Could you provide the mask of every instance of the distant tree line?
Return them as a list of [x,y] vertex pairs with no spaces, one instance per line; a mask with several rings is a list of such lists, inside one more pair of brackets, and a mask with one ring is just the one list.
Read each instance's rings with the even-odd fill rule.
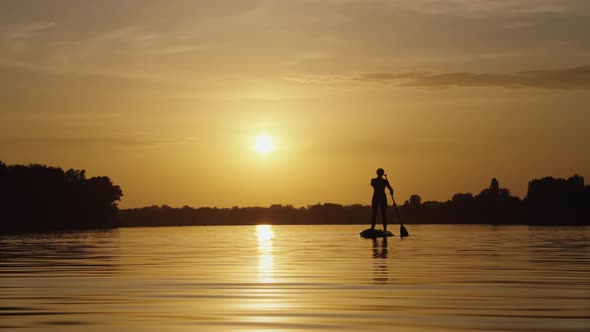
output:
[[497,224],[566,225],[581,225],[590,223],[590,186],[585,185],[583,177],[575,175],[567,179],[548,177],[533,180],[529,182],[527,196],[523,199],[512,195],[508,189],[501,188],[497,179],[492,179],[490,186],[476,195],[469,193],[460,193],[453,195],[451,200],[444,202],[429,201],[422,203],[419,196],[414,195],[406,202],[402,208],[405,217],[409,222],[418,223],[458,223],[467,224],[474,223]]
[[[398,209],[404,223],[415,224],[519,224],[542,225],[578,225],[589,224],[590,216],[590,186],[585,185],[583,177],[575,175],[567,179],[557,179],[549,177],[530,181],[527,196],[523,199],[512,195],[508,189],[501,188],[497,179],[492,179],[490,186],[476,195],[469,193],[455,194],[452,199],[445,202],[430,201],[422,202],[419,195],[413,195]],[[273,205],[269,207],[197,208],[187,207],[175,208],[165,205],[123,210],[119,212],[123,226],[150,226],[217,225],[249,225],[262,223],[277,224],[356,224],[369,223],[370,206],[362,205],[343,205],[326,203],[297,208],[290,205]],[[388,212],[390,223],[400,223],[394,217],[393,205]]]
[[120,216],[123,226],[161,226],[165,225],[172,226],[201,225],[252,225],[264,223],[269,224],[358,224],[367,220],[367,207],[360,205],[349,205],[345,206],[331,203],[325,203],[306,207],[296,208],[291,205],[274,204],[269,207],[251,207],[213,208],[209,207],[193,208],[186,206],[179,208],[174,208],[166,205],[120,210]]
[[76,170],[72,169],[65,171],[59,168],[35,164],[27,165],[7,165],[0,161],[0,226],[2,232],[21,231],[35,231],[92,228],[106,228],[119,227],[117,202],[124,196],[119,186],[114,185],[107,176],[86,178],[84,170]]
[[[188,207],[174,208],[165,205],[131,209],[119,210],[117,204],[123,195],[120,187],[116,185],[106,176],[86,178],[84,170],[69,170],[37,164],[8,166],[0,161],[0,228],[2,232],[19,231],[36,231],[70,229],[148,226],[219,225],[287,224],[368,224],[371,212],[368,205],[343,205],[327,203],[298,208],[288,205],[275,204],[269,207],[195,208]],[[567,179],[547,177],[530,181],[525,199],[514,196],[494,178],[488,188],[481,190],[479,194],[465,193],[456,194],[446,202],[429,201],[423,202],[419,195],[413,194],[399,209],[402,221],[407,224],[520,224],[543,225],[590,225],[590,186],[585,185],[583,176],[575,175]],[[390,224],[399,223],[391,205],[388,212]]]

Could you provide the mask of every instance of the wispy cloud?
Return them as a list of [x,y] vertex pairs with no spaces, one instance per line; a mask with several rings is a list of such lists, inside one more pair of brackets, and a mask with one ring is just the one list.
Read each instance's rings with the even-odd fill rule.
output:
[[519,13],[531,13],[535,14],[558,13],[566,12],[574,8],[584,7],[583,1],[571,1],[563,2],[551,0],[521,0],[517,1],[507,0],[415,0],[407,2],[393,2],[394,6],[401,7],[410,8],[416,11],[437,14],[460,15],[466,14],[471,15],[477,14],[484,15],[492,13],[512,14]]
[[151,138],[145,135],[136,134],[134,135],[129,134],[125,135],[121,134],[105,135],[95,135],[91,134],[87,135],[61,134],[42,134],[24,137],[12,135],[3,135],[1,140],[0,147],[16,145],[21,146],[32,146],[41,147],[49,146],[72,147],[104,146],[112,148],[115,147],[123,149],[148,150],[154,150],[173,145],[177,145],[194,144],[199,141],[199,138],[191,136],[183,137],[167,137]]
[[10,68],[33,72],[56,75],[85,76],[102,77],[153,82],[166,82],[163,78],[155,75],[147,74],[143,72],[134,72],[130,70],[126,71],[111,69],[113,70],[98,68],[85,68],[81,69],[73,66],[60,66],[43,63],[39,64],[32,61],[25,61],[9,59],[0,57],[0,68]]
[[30,22],[30,23],[14,26],[9,26],[1,28],[0,27],[0,31],[4,34],[7,39],[12,41],[22,39],[27,39],[38,35],[44,32],[57,26],[57,22]]
[[283,76],[284,80],[302,84],[315,84],[328,85],[332,84],[345,83],[357,79],[357,77],[349,75],[324,75],[302,74],[292,74]]
[[[0,67],[54,75],[93,76],[156,82],[178,82],[177,78],[167,77],[167,73],[157,61],[158,56],[197,52],[211,48],[210,44],[191,42],[173,34],[156,31],[141,26],[127,25],[108,28],[95,32],[78,35],[65,31],[64,27],[52,22],[30,22],[26,24],[0,25]],[[51,34],[59,28],[63,31],[59,33]]]
[[362,83],[394,84],[398,86],[429,88],[472,87],[498,87],[513,88],[576,89],[590,89],[590,64],[581,66],[553,69],[544,69],[511,73],[487,73],[465,72],[432,73],[424,72],[382,73],[371,73],[345,76],[341,75],[293,75],[285,76],[284,80],[305,84],[326,84],[349,83],[355,82]]

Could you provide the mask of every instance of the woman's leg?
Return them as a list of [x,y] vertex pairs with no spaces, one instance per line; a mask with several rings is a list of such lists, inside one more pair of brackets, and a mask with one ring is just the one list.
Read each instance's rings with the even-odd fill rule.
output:
[[383,225],[383,230],[386,231],[387,231],[387,201],[383,201],[381,202],[380,203],[380,207],[382,219]]
[[372,206],[371,223],[372,221],[371,229],[375,229],[377,216],[377,210],[379,207],[379,203],[375,200],[373,200],[372,202]]

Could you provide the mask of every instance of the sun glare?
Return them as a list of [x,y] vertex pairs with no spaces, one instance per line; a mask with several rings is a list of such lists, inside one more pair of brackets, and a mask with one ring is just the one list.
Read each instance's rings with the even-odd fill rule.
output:
[[255,147],[258,152],[262,153],[266,153],[270,152],[275,149],[274,148],[275,146],[272,137],[265,135],[261,135],[263,136],[258,136],[256,139]]
[[258,239],[259,261],[259,266],[258,270],[260,282],[269,283],[273,281],[273,244],[272,240],[274,236],[274,233],[271,225],[257,225],[256,230]]

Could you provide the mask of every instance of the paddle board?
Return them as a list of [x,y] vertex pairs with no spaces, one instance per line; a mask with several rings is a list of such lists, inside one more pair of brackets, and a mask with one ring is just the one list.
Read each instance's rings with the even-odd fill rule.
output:
[[389,237],[394,236],[394,234],[389,231],[384,231],[380,229],[374,229],[368,228],[370,229],[366,229],[359,233],[361,237],[366,238]]

